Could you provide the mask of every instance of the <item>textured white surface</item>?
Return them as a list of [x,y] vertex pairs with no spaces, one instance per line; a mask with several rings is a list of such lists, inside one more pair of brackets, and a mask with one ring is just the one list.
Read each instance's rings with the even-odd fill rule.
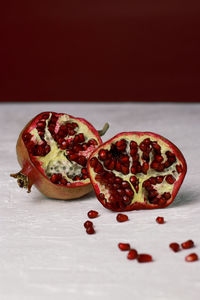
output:
[[[0,155],[0,189],[1,193],[0,210],[0,300],[89,299],[146,299],[150,300],[161,299],[167,300],[188,299],[197,300],[200,296],[200,262],[187,263],[183,260],[188,253],[195,252],[200,256],[200,198],[199,194],[200,178],[200,134],[200,104],[113,104],[48,103],[44,104],[0,104],[0,134],[1,138]],[[110,124],[110,129],[103,141],[122,131],[153,131],[166,137],[177,145],[183,153],[188,164],[188,172],[179,194],[172,205],[165,209],[146,211],[133,211],[128,213],[130,221],[123,223],[116,223],[116,214],[103,208],[92,193],[79,200],[69,201],[63,201],[47,199],[33,187],[31,195],[18,188],[15,180],[9,177],[10,173],[18,171],[19,167],[16,159],[15,146],[18,135],[21,130],[28,121],[39,112],[48,110],[67,113],[85,118],[99,130],[107,120]],[[152,254],[154,262],[146,264],[140,264],[135,261],[128,261],[125,254],[117,248],[117,243],[127,241],[140,252],[146,252]],[[91,236],[86,234],[83,225],[87,217],[87,212],[91,209],[95,209],[101,214],[94,222],[97,233]],[[196,245],[194,249],[173,253],[169,248],[169,243],[174,241],[182,242],[190,238],[194,240]],[[166,224],[160,225],[156,223],[155,218],[159,215],[166,219]]]

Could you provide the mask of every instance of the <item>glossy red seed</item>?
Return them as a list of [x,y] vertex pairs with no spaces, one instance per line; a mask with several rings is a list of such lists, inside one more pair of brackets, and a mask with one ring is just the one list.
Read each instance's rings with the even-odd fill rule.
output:
[[158,184],[162,183],[162,182],[164,178],[163,176],[158,176],[156,177],[156,181]]
[[180,250],[180,245],[178,243],[174,242],[172,243],[170,243],[169,246],[171,249],[172,250],[175,252],[181,251]]
[[85,229],[86,228],[91,227],[93,227],[93,223],[91,221],[87,220],[84,224]]
[[64,178],[62,178],[60,181],[61,184],[65,185],[69,182]]
[[178,173],[181,173],[183,170],[181,165],[176,165],[176,169]]
[[93,226],[90,226],[86,228],[86,232],[89,234],[95,234],[95,230],[94,230]]
[[194,242],[192,240],[188,240],[184,242],[181,244],[181,245],[183,249],[188,249],[194,247]]
[[175,178],[171,175],[167,175],[166,178],[166,182],[169,184],[173,184],[175,182]]
[[90,166],[93,168],[95,168],[96,167],[98,163],[98,159],[96,157],[92,157],[94,158],[91,158],[90,162]]
[[157,217],[156,220],[157,223],[160,224],[164,224],[165,222],[163,217]]
[[192,253],[190,254],[185,257],[185,261],[190,262],[197,261],[198,259],[198,255],[196,253]]
[[139,254],[137,257],[138,262],[142,263],[151,262],[153,261],[151,260],[153,260],[151,255],[147,254]]
[[133,260],[137,258],[138,254],[136,250],[135,249],[131,249],[128,254],[127,257],[129,260]]
[[116,218],[117,221],[120,222],[124,222],[128,221],[128,216],[124,214],[119,213]]
[[98,217],[98,212],[93,210],[90,210],[87,215],[88,215],[88,217],[92,219]]
[[50,179],[52,183],[57,183],[58,181],[57,174],[53,174]]
[[128,243],[119,243],[118,246],[121,251],[126,251],[130,250],[130,244]]
[[107,151],[103,149],[102,148],[99,152],[99,159],[103,161],[104,160],[107,158]]

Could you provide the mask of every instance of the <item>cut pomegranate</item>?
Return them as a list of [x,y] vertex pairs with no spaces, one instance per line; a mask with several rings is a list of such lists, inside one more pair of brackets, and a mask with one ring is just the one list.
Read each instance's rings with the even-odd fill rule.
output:
[[124,222],[128,221],[128,216],[124,214],[118,214],[116,218],[117,221],[120,222]]
[[130,244],[128,243],[119,243],[118,246],[121,251],[126,251],[130,250]]
[[148,254],[139,254],[137,257],[138,262],[142,263],[151,262],[153,261],[152,256]]
[[197,261],[198,259],[198,255],[196,253],[192,253],[190,254],[185,257],[185,261],[190,262]]
[[18,160],[23,170],[10,176],[16,178],[20,187],[27,188],[29,193],[33,184],[45,195],[51,198],[62,199],[71,199],[78,198],[86,194],[92,190],[86,166],[88,158],[94,149],[103,142],[99,136],[104,134],[108,128],[108,124],[105,124],[103,130],[98,132],[92,125],[85,120],[80,118],[76,118],[67,114],[60,114],[52,112],[43,112],[31,120],[22,131],[20,135],[16,147]]
[[160,224],[164,224],[165,222],[163,217],[157,217],[156,220],[157,223]]
[[88,169],[91,180],[98,199],[104,207],[114,211],[127,211],[137,209],[143,209],[162,208],[167,206],[172,203],[182,183],[186,173],[187,168],[185,160],[179,149],[169,141],[163,137],[154,133],[146,132],[125,132],[117,135],[105,143],[101,145],[92,153],[88,162]]
[[181,244],[181,245],[183,249],[188,249],[194,247],[194,242],[192,240],[188,240],[184,242]]
[[169,247],[175,252],[181,251],[180,250],[180,245],[178,243],[172,242],[174,243],[170,243]]
[[92,219],[98,217],[98,212],[93,210],[90,210],[88,213],[88,217]]
[[138,254],[136,250],[135,249],[131,249],[128,254],[127,257],[129,260],[133,260],[137,258]]

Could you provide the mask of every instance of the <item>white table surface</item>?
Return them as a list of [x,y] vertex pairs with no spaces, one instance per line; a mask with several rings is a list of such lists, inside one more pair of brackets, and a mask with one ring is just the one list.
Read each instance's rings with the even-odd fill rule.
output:
[[[188,253],[195,252],[200,256],[200,104],[153,104],[125,103],[121,104],[99,103],[59,103],[23,104],[0,104],[0,135],[1,139],[0,154],[0,270],[0,300],[65,299],[96,299],[131,299],[138,300],[142,299],[155,300],[200,299],[200,262],[187,263],[183,260]],[[153,131],[166,137],[177,145],[183,153],[188,164],[188,172],[181,189],[173,204],[165,209],[142,211],[134,211],[127,213],[130,220],[124,224],[116,222],[116,214],[104,208],[98,201],[93,192],[81,199],[70,201],[63,201],[47,199],[34,188],[30,194],[18,187],[15,180],[9,177],[10,173],[20,170],[16,157],[15,146],[19,132],[32,117],[43,111],[64,112],[87,119],[99,130],[107,120],[110,124],[110,130],[103,139],[104,141],[122,131]],[[140,252],[153,254],[154,262],[146,264],[141,264],[126,259],[126,253],[120,251],[117,246],[118,242],[128,242]],[[87,217],[87,212],[91,209],[97,210],[100,215],[94,222],[96,231],[96,235],[86,235],[83,224]],[[175,241],[182,242],[188,239],[193,239],[196,245],[194,249],[184,250],[178,253],[173,253],[169,248],[169,243]],[[160,225],[155,222],[156,216],[163,216],[166,220],[166,224]]]

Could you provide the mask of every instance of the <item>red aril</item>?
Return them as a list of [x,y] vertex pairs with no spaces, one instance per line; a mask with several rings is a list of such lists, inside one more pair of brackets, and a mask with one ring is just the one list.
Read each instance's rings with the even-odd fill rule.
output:
[[130,250],[130,244],[128,243],[119,243],[118,246],[121,251],[126,251]]
[[178,243],[174,242],[172,244],[171,242],[169,246],[171,249],[172,250],[175,252],[181,251],[180,250],[180,245]]
[[127,257],[129,260],[133,260],[137,258],[138,254],[136,250],[135,249],[131,249],[128,253]]
[[192,240],[188,240],[184,242],[181,244],[181,245],[183,249],[188,249],[194,247],[194,242]]
[[98,199],[104,207],[114,211],[127,211],[137,209],[143,209],[164,208],[172,203],[182,183],[186,173],[187,168],[185,160],[181,152],[175,145],[165,138],[157,134],[149,132],[125,132],[117,135],[105,143],[101,145],[92,153],[88,162],[88,169],[91,180]]
[[102,131],[98,132],[90,123],[83,119],[74,117],[63,113],[47,112],[43,112],[32,119],[25,127],[22,131],[18,139],[16,148],[18,160],[23,170],[10,176],[16,178],[20,187],[27,188],[29,193],[33,184],[47,197],[59,199],[71,199],[78,198],[86,194],[92,190],[88,173],[86,166],[89,157],[93,150],[97,148],[102,142],[100,135],[103,135],[108,128],[108,124],[105,125]]
[[152,256],[148,254],[139,254],[137,257],[138,262],[142,263],[151,262],[153,261]]
[[198,259],[198,255],[196,253],[192,253],[190,254],[185,257],[185,261],[190,262],[197,261]]
[[157,223],[160,224],[164,224],[165,222],[163,217],[157,217],[156,220]]
[[116,216],[116,220],[119,222],[124,222],[128,221],[128,216],[124,214],[119,214]]
[[89,234],[95,234],[95,230],[94,230],[93,226],[90,226],[86,228],[86,233]]
[[92,219],[98,217],[98,212],[93,210],[90,210],[88,213],[88,217]]
[[85,229],[86,228],[91,227],[93,227],[93,223],[91,221],[87,220],[84,224]]

